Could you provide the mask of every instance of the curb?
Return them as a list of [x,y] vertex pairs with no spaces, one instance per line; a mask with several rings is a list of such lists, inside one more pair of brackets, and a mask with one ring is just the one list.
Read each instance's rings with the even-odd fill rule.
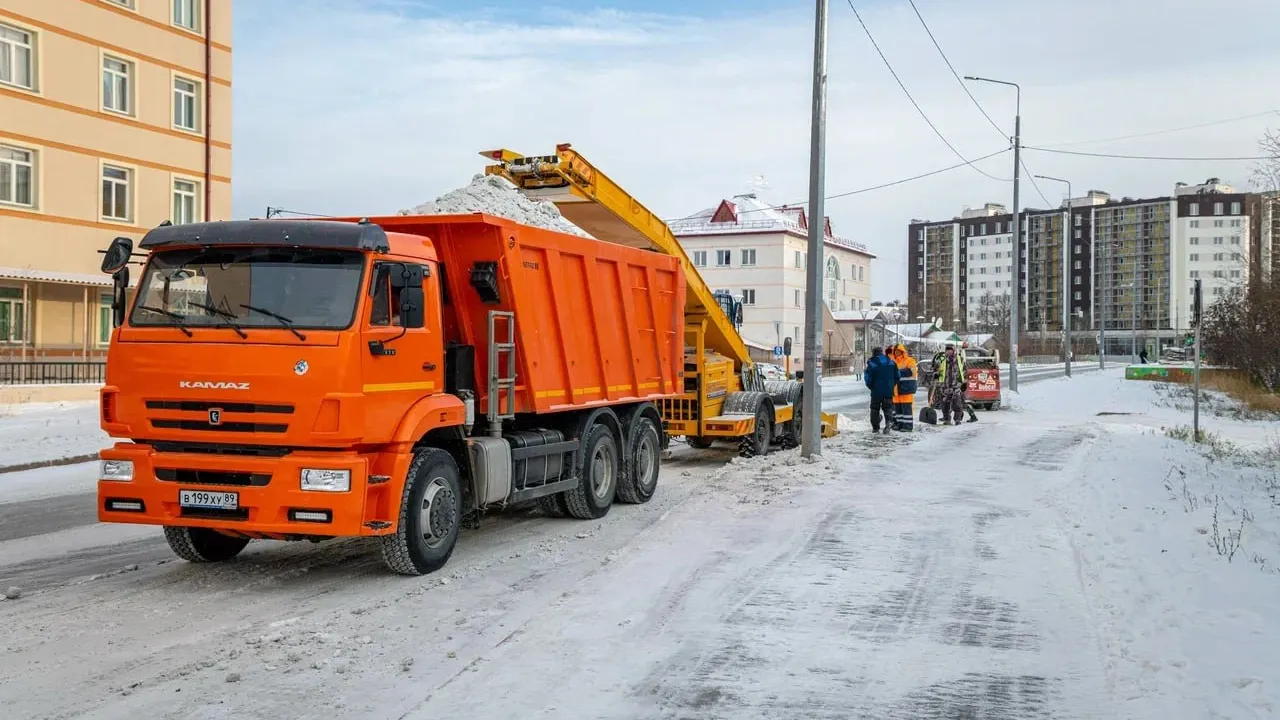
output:
[[82,455],[51,460],[33,462],[8,466],[0,466],[0,474],[19,472],[28,470],[71,465],[90,462],[98,459],[98,453]]

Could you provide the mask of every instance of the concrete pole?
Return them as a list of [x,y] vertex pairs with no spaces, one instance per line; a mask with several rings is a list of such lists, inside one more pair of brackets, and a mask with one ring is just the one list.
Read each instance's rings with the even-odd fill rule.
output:
[[828,0],[816,0],[810,164],[808,255],[805,318],[805,358],[802,401],[803,429],[801,454],[805,459],[821,455],[821,359],[822,355],[820,327],[821,279],[825,233],[825,158]]

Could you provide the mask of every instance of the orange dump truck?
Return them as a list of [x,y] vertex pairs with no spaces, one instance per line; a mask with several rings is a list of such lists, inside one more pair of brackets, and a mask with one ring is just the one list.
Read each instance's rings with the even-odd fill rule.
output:
[[615,501],[645,503],[655,491],[664,436],[657,401],[683,391],[685,281],[676,257],[516,224],[504,219],[478,214],[315,221],[249,220],[157,227],[138,243],[148,256],[132,302],[125,300],[134,249],[129,239],[117,238],[104,255],[103,270],[115,278],[114,330],[101,397],[102,427],[119,442],[101,453],[98,514],[101,521],[161,525],[173,552],[189,561],[206,562],[232,559],[253,539],[314,540],[348,536],[378,536],[387,566],[402,574],[427,574],[448,562],[463,523],[486,509],[533,499],[550,514],[598,519]]

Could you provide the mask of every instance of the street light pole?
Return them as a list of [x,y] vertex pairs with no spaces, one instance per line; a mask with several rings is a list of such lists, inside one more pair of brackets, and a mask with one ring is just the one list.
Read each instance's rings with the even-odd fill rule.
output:
[[1022,290],[1020,278],[1023,258],[1022,249],[1021,216],[1019,204],[1020,180],[1020,87],[1017,83],[973,76],[965,76],[965,80],[1012,86],[1016,91],[1015,127],[1013,141],[1014,159],[1013,182],[1013,206],[1012,211],[1014,252],[1013,285],[1010,320],[1009,389],[1017,393],[1018,363],[1018,342],[1020,333],[1019,310]]
[[1069,270],[1070,224],[1071,212],[1072,186],[1070,181],[1064,179],[1043,175],[1035,175],[1036,178],[1064,183],[1067,187],[1067,198],[1063,215],[1062,258],[1062,291],[1061,295],[1062,313],[1063,359],[1065,376],[1071,378],[1071,351],[1070,314],[1068,298],[1069,286]]
[[819,330],[822,314],[819,306],[823,301],[820,294],[823,248],[825,237],[825,210],[824,205],[827,66],[827,38],[828,0],[816,0],[810,162],[808,256],[806,291],[804,368],[802,406],[802,458],[821,456],[821,335]]

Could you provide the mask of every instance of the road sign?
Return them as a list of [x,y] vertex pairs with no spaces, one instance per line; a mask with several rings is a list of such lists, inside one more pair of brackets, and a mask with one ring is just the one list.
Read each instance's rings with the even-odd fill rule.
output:
[[779,358],[783,357],[783,346],[774,346],[772,353],[775,358]]

